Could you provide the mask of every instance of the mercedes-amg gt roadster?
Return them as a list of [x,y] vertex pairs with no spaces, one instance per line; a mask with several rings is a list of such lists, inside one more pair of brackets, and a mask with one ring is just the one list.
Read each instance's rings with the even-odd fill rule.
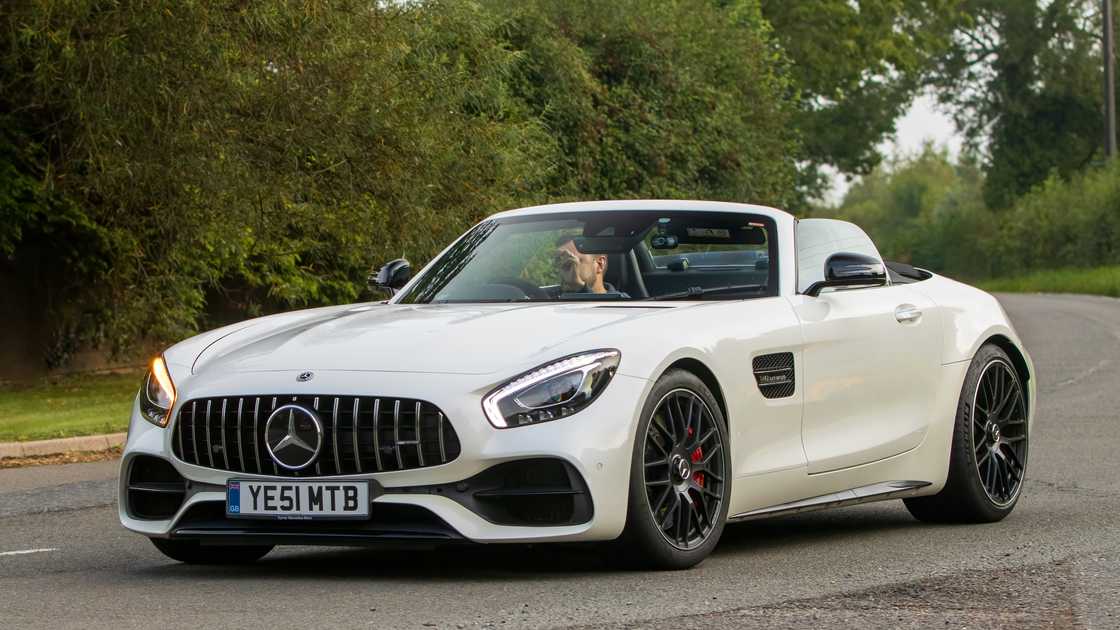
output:
[[655,568],[690,568],[713,551],[727,523],[897,498],[921,521],[993,522],[1010,514],[1022,491],[1036,391],[1032,362],[998,301],[981,291],[910,265],[884,262],[869,236],[849,222],[797,218],[781,210],[735,203],[648,200],[557,204],[497,213],[474,226],[414,275],[404,259],[385,264],[370,280],[389,300],[272,315],[221,328],[178,343],[156,357],[134,403],[119,485],[119,520],[175,560],[196,563],[252,562],[282,544],[315,545],[602,542],[613,557]]

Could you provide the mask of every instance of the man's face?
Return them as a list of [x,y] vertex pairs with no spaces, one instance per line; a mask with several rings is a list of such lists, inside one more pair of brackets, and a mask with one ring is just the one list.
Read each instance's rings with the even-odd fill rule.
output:
[[598,284],[596,280],[605,264],[604,257],[590,254],[580,254],[572,241],[567,241],[557,248],[554,255],[554,266],[559,276],[562,289],[566,292],[573,292],[582,290],[586,287],[591,290],[595,290]]

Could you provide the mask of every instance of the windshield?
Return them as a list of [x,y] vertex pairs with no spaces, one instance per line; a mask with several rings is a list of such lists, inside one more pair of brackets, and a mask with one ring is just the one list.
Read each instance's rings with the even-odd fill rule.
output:
[[452,246],[395,301],[402,303],[558,302],[567,301],[626,301],[660,299],[738,299],[776,295],[776,270],[772,219],[751,214],[677,211],[608,211],[598,212],[531,215],[490,220],[477,225]]

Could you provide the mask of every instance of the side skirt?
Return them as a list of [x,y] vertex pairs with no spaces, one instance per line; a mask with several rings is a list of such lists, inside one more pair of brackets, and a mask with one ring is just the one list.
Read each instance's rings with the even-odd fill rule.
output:
[[728,518],[728,522],[752,520],[774,516],[792,514],[828,508],[838,507],[911,496],[932,483],[932,482],[910,480],[882,482],[825,495],[790,502],[737,514]]

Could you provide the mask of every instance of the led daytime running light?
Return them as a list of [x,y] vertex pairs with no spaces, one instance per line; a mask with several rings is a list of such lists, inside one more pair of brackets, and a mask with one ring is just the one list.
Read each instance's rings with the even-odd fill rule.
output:
[[162,356],[158,356],[152,360],[148,374],[142,387],[140,405],[142,414],[147,420],[161,427],[166,426],[170,418],[170,412],[174,405],[177,396],[175,388],[166,364]]
[[518,377],[488,394],[483,400],[483,408],[486,416],[497,428],[506,428],[510,426],[500,410],[498,405],[501,400],[526,390],[537,384],[566,373],[579,370],[583,372],[585,382],[588,372],[606,359],[616,359],[620,356],[618,350],[601,350],[569,357],[536,369]]
[[155,357],[152,363],[152,373],[161,389],[168,395],[169,401],[168,410],[172,407],[176,399],[176,394],[174,386],[164,361],[162,357]]

